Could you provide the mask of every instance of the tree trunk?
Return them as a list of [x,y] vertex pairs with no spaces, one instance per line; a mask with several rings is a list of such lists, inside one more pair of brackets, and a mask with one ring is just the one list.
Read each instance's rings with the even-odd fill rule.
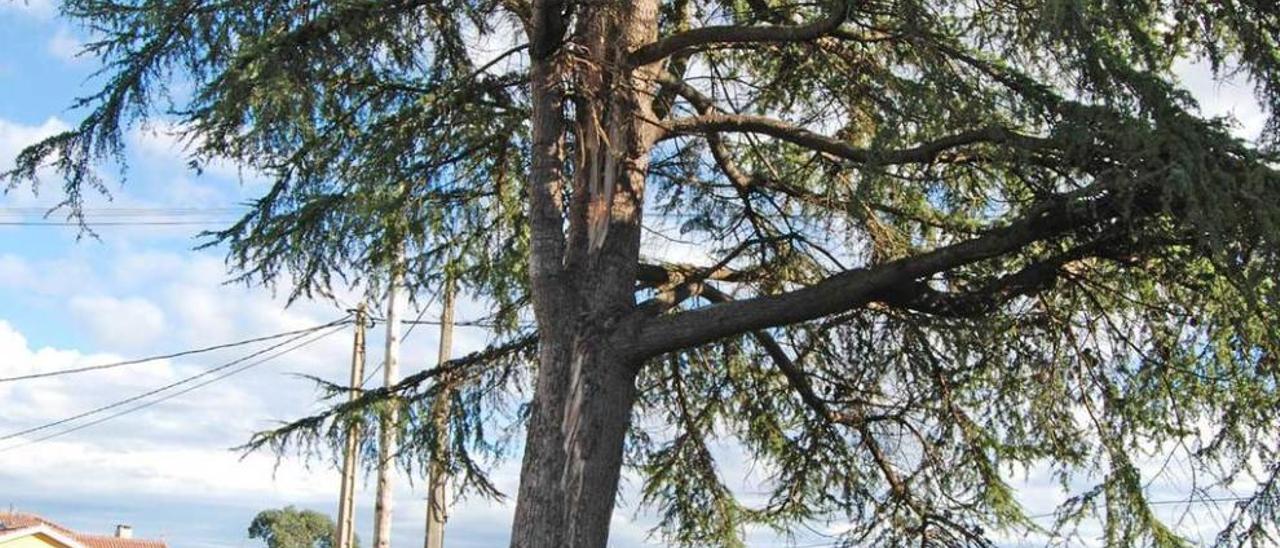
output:
[[[559,348],[553,343],[541,351],[542,362],[531,416],[511,546],[516,548],[583,547],[603,548],[606,544],[621,468],[622,451],[635,394],[633,369],[610,359],[609,355],[587,344]],[[576,379],[572,378],[575,371],[581,375]]]
[[[657,1],[649,0],[576,4],[576,13],[567,14],[558,0],[537,0],[534,7],[531,74],[533,151],[530,191],[532,243],[530,267],[534,308],[540,332],[539,367],[528,427],[511,547],[516,548],[605,548],[622,465],[623,448],[632,415],[638,359],[616,343],[619,320],[634,309],[645,177],[656,131],[650,122],[655,67],[628,68],[625,53],[657,37]],[[566,118],[566,84],[573,87],[573,119]],[[572,139],[574,158],[566,163],[566,141]],[[563,207],[566,187],[572,189],[567,207]]]

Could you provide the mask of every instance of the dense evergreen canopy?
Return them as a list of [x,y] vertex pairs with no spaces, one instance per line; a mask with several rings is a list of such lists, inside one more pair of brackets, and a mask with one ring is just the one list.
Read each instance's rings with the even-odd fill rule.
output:
[[[430,289],[450,270],[473,298],[492,306],[496,345],[254,440],[257,445],[336,448],[347,420],[403,404],[407,466],[433,451],[446,451],[470,489],[493,496],[484,468],[511,448],[509,426],[530,425],[521,496],[573,514],[587,491],[611,509],[617,478],[581,489],[612,450],[643,479],[639,499],[660,514],[663,538],[685,545],[734,545],[750,523],[792,532],[810,524],[846,523],[840,539],[851,544],[983,545],[999,532],[1040,531],[1067,543],[1079,522],[1099,519],[1108,545],[1183,543],[1150,506],[1140,461],[1171,455],[1189,463],[1205,493],[1216,485],[1248,490],[1216,540],[1226,545],[1279,543],[1280,269],[1280,7],[1269,0],[860,0],[790,3],[762,0],[586,3],[569,0],[274,0],[261,2],[65,0],[63,13],[93,28],[103,87],[79,103],[89,111],[82,125],[24,151],[9,181],[30,181],[48,163],[62,176],[70,211],[101,182],[95,171],[121,151],[123,130],[150,118],[174,119],[189,140],[194,164],[227,157],[274,181],[246,217],[208,240],[230,246],[230,264],[246,282],[292,281],[299,295],[322,294],[384,268],[402,243],[415,286]],[[1271,117],[1257,143],[1233,137],[1229,120],[1206,118],[1173,73],[1193,60],[1252,84]],[[1006,481],[1032,464],[1047,467],[1073,494],[1049,526],[1028,519]],[[745,504],[727,486],[709,446],[732,439],[769,475],[765,502]],[[619,401],[625,446],[574,437],[580,425],[616,416],[594,399]],[[434,447],[428,410],[442,392],[456,399],[451,447]],[[562,546],[603,546],[599,535],[569,516]],[[512,545],[550,542],[521,528],[552,518],[520,511]],[[614,363],[632,388],[609,389]]]

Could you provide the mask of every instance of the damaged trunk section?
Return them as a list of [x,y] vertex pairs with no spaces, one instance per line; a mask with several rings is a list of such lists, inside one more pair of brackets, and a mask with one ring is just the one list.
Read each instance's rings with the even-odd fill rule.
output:
[[523,547],[606,547],[621,469],[623,447],[631,418],[639,358],[609,343],[623,316],[635,309],[634,283],[640,249],[640,224],[650,151],[659,132],[652,122],[652,97],[657,67],[629,67],[627,52],[656,38],[658,2],[646,1],[566,6],[551,1],[534,6],[543,15],[534,22],[546,27],[532,34],[550,42],[535,45],[532,90],[534,105],[534,173],[530,185],[535,244],[531,259],[535,309],[541,328],[538,373],[528,429],[512,546]]

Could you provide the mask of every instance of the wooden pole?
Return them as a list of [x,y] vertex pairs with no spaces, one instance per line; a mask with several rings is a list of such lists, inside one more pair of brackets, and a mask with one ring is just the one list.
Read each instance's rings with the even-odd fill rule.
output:
[[[425,548],[444,548],[444,528],[447,517],[447,500],[448,472],[443,453],[448,444],[448,423],[452,391],[447,389],[441,392],[433,410],[433,420],[436,431],[436,448],[435,457],[430,466],[428,479],[429,495],[427,507]],[[451,358],[454,321],[454,297],[455,289],[452,277],[448,277],[444,288],[437,365],[443,364]],[[448,382],[447,376],[436,382]]]
[[[393,493],[392,485],[398,441],[397,432],[399,417],[398,408],[392,401],[380,424],[379,446],[380,450],[377,477],[377,489],[374,526],[374,548],[391,548],[391,536]],[[398,256],[393,260],[388,287],[386,310],[386,334],[384,358],[384,385],[389,387],[398,382],[401,327],[401,301],[400,294],[403,283],[403,269],[402,258]]]
[[[360,432],[358,424],[353,421],[347,428],[341,482],[337,529],[338,548],[354,548],[354,502],[355,480],[357,466],[357,454]],[[364,376],[366,315],[365,305],[362,301],[357,307],[355,313],[355,329],[351,364],[349,402],[358,396]]]

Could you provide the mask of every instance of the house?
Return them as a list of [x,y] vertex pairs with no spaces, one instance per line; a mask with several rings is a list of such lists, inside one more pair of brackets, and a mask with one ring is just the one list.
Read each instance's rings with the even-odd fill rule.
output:
[[0,512],[0,548],[167,548],[167,544],[160,540],[148,540],[132,538],[132,528],[127,525],[117,525],[115,535],[98,535],[78,533],[34,514],[13,512]]

